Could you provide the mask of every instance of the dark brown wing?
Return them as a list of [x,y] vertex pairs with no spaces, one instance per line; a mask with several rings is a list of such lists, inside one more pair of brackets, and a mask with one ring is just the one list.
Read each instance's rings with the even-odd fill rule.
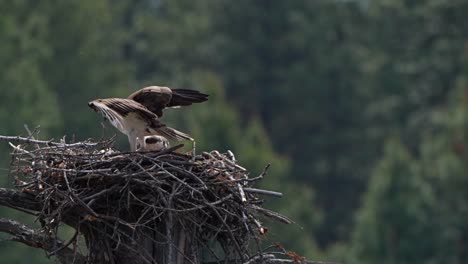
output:
[[208,95],[206,94],[200,93],[199,91],[188,89],[172,89],[172,96],[171,100],[167,106],[169,107],[178,106],[185,106],[190,105],[193,103],[198,103],[203,102],[208,100]]
[[141,104],[157,115],[160,118],[163,114],[163,109],[167,107],[185,106],[205,101],[208,99],[208,95],[199,92],[194,90],[186,89],[171,89],[167,87],[151,86],[139,90],[130,95],[127,99],[131,99]]
[[137,102],[141,104],[145,107],[150,111],[154,113],[159,117],[163,116],[162,110],[171,102],[172,92],[170,88],[166,87],[150,86],[152,87],[147,87],[139,90],[131,94],[128,98]]

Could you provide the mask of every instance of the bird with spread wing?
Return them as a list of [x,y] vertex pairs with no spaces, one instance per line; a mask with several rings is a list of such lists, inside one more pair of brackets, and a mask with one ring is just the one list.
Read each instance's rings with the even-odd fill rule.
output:
[[[208,99],[208,95],[189,89],[172,89],[167,87],[151,86],[139,90],[133,93],[127,99],[119,98],[96,99],[88,103],[91,108],[103,115],[105,119],[109,120],[114,127],[127,136],[130,144],[130,150],[135,151],[140,150],[145,144],[146,137],[155,135],[161,137],[160,140],[167,139],[195,141],[187,134],[167,126],[160,121],[165,108],[185,106],[206,101]],[[162,145],[168,146],[166,143]]]

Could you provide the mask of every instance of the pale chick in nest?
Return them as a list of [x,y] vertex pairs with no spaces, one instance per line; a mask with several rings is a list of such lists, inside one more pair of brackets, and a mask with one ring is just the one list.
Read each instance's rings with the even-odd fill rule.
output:
[[146,136],[142,139],[144,140],[137,139],[137,151],[161,151],[166,149],[170,147],[169,141],[164,137],[163,136],[155,135],[149,135],[151,136]]

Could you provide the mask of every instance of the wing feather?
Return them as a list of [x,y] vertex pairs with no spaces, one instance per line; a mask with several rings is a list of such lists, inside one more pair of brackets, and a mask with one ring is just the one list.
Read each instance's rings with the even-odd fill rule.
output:
[[91,107],[102,115],[105,119],[109,120],[109,122],[121,132],[125,134],[127,134],[127,133],[124,126],[124,122],[122,116],[120,115],[112,109],[110,108],[105,104],[96,100],[94,101],[89,103],[90,107]]
[[98,99],[89,103],[89,106],[99,112],[115,126],[121,132],[128,135],[125,118],[129,115],[135,115],[147,123],[147,127],[168,138],[178,140],[193,140],[189,135],[172,128],[168,127],[159,120],[157,115],[147,109],[139,103],[129,99],[111,98],[105,99]]
[[128,98],[135,101],[139,103],[155,114],[160,118],[163,114],[163,109],[169,107],[175,107],[191,105],[193,103],[198,103],[206,101],[208,99],[208,95],[195,90],[185,89],[171,89],[167,87],[153,86],[149,86],[141,89],[131,94]]
[[162,110],[169,104],[170,100],[171,102],[172,93],[171,89],[167,87],[151,86],[152,87],[147,87],[139,90],[131,94],[128,98],[137,102],[141,104],[154,113],[160,118],[163,114]]
[[172,89],[172,96],[171,100],[167,106],[169,107],[182,106],[186,106],[190,105],[194,103],[200,103],[208,100],[208,95],[195,90],[185,89]]
[[162,127],[157,130],[161,135],[167,138],[178,140],[178,141],[183,140],[189,140],[193,141],[193,138],[191,137],[187,134],[177,130],[170,127],[164,126],[166,127]]

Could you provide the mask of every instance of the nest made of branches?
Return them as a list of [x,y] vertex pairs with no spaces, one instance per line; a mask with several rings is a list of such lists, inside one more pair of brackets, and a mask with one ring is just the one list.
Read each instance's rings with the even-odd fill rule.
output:
[[[231,263],[242,263],[262,255],[260,242],[268,230],[261,222],[262,217],[270,217],[285,223],[292,222],[285,217],[262,207],[263,195],[281,196],[281,193],[253,188],[254,183],[263,178],[269,166],[258,176],[250,178],[247,170],[239,165],[231,152],[221,153],[217,151],[205,152],[194,156],[176,152],[181,146],[177,146],[160,152],[120,152],[114,149],[111,141],[94,142],[90,141],[68,144],[31,140],[19,145],[13,145],[12,161],[10,174],[14,177],[16,186],[35,197],[43,207],[37,216],[45,233],[52,238],[57,238],[59,223],[65,223],[75,228],[77,232],[68,245],[76,242],[79,233],[84,234],[89,254],[88,259],[111,262],[113,252],[122,247],[140,254],[135,246],[135,241],[170,242],[168,228],[178,226],[185,234],[192,247],[198,247],[193,252],[203,249],[215,261],[229,259]],[[159,235],[165,239],[158,239]]]

